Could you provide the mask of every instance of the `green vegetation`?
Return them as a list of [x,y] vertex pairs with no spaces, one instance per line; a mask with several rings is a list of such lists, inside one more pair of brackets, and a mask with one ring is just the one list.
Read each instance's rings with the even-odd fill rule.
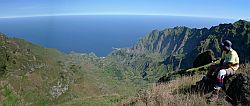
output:
[[[24,40],[15,38],[9,38],[2,34],[0,36],[1,43],[0,47],[1,51],[0,64],[0,101],[1,105],[57,105],[70,103],[73,101],[84,100],[80,103],[87,104],[100,104],[115,105],[117,100],[128,96],[135,95],[138,90],[145,84],[142,79],[136,78],[136,72],[133,72],[120,65],[115,63],[112,58],[103,59],[103,58],[96,57],[94,53],[87,54],[73,53],[65,54],[54,49],[50,49],[35,45]],[[113,100],[113,103],[109,102]],[[72,105],[76,104],[72,102]]]
[[233,46],[239,54],[242,64],[250,60],[250,55],[247,54],[250,49],[250,24],[246,21],[241,20],[231,24],[221,24],[208,29],[205,28],[201,29],[182,27],[169,28],[162,31],[155,30],[140,40],[131,48],[123,48],[112,51],[107,57],[103,58],[98,57],[93,53],[88,54],[84,53],[77,53],[73,52],[66,54],[51,48],[45,48],[31,43],[21,39],[7,37],[3,34],[0,34],[0,105],[38,105],[42,106],[49,105],[116,105],[131,97],[135,96],[139,92],[152,87],[153,83],[163,76],[172,77],[169,79],[179,78],[179,76],[202,73],[206,70],[208,65],[201,67],[184,70],[191,67],[197,55],[205,51],[210,50],[218,57],[220,53],[220,43],[222,39],[228,39],[233,42]]
[[233,42],[233,47],[238,53],[240,57],[240,62],[244,63],[250,60],[250,55],[248,55],[248,51],[250,50],[249,46],[250,36],[250,23],[244,20],[240,20],[232,24],[231,23],[227,24],[221,24],[217,26],[214,26],[209,29],[205,28],[199,29],[193,28],[193,29],[185,27],[178,27],[166,29],[162,31],[156,31],[158,30],[153,31],[145,37],[143,39],[139,40],[137,44],[135,44],[132,50],[139,51],[150,53],[160,53],[163,59],[164,57],[165,59],[164,63],[167,65],[172,64],[173,70],[186,69],[192,67],[192,63],[198,54],[204,52],[208,50],[212,50],[217,58],[221,55],[220,44],[221,41],[227,39]]
[[3,101],[3,106],[15,105],[13,104],[16,102],[17,98],[13,91],[9,88],[6,86],[2,88],[3,93],[2,91],[3,95],[4,96],[7,98]]

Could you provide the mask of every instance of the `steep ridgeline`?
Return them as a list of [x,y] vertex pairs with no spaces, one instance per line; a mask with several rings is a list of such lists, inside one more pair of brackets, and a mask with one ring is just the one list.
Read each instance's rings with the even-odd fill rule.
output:
[[160,53],[164,59],[165,57],[164,64],[171,65],[173,70],[184,69],[192,67],[192,63],[198,54],[206,51],[211,50],[214,54],[216,58],[221,55],[220,44],[225,39],[231,40],[233,44],[233,48],[237,51],[240,57],[240,61],[244,63],[245,62],[250,60],[249,49],[250,51],[250,22],[244,21],[245,20],[240,20],[232,24],[231,23],[227,24],[221,24],[217,26],[214,26],[209,29],[205,28],[200,29],[183,27],[178,27],[166,29],[162,31],[155,30],[142,39],[136,44],[133,46],[132,50],[149,54],[152,53]]
[[221,54],[220,45],[223,40],[228,39],[233,42],[233,47],[238,53],[240,57],[240,62],[244,63],[250,60],[249,49],[250,51],[250,23],[244,20],[240,20],[232,24],[221,24],[217,26],[214,26],[209,29],[205,28],[199,29],[194,28],[182,27],[169,28],[162,31],[155,30],[150,33],[143,38],[138,41],[132,48],[119,48],[111,52],[111,54],[106,58],[109,58],[122,66],[135,73],[139,73],[139,76],[148,81],[153,82],[158,80],[162,76],[170,71],[187,69],[193,67],[193,63],[196,57],[201,53],[207,51],[211,51],[213,59],[218,58]]
[[5,35],[0,33],[0,105],[85,105],[116,105],[118,101],[131,95],[135,95],[138,90],[142,88],[147,88],[150,82],[155,82],[161,77],[170,71],[192,67],[193,62],[198,55],[204,51],[211,50],[216,57],[220,56],[220,42],[225,39],[230,39],[233,43],[233,47],[238,52],[241,62],[246,62],[250,60],[249,49],[250,51],[250,23],[246,21],[241,20],[231,24],[222,24],[212,27],[209,29],[205,28],[199,29],[183,27],[178,27],[166,29],[162,31],[154,30],[131,48],[117,48],[104,58],[99,58],[93,53],[88,54],[74,53],[65,54],[54,49],[46,48],[33,44],[21,39],[14,38],[10,38]]

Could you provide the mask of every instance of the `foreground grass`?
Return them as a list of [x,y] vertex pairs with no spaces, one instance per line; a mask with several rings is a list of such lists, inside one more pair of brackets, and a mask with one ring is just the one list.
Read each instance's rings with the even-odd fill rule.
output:
[[[209,104],[207,104],[206,99],[205,97],[200,95],[201,94],[191,94],[186,92],[182,92],[181,89],[190,88],[190,86],[195,84],[197,81],[201,80],[202,76],[204,76],[204,73],[192,76],[186,76],[178,77],[174,80],[170,81],[167,83],[160,84],[156,84],[151,88],[153,89],[146,90],[139,92],[137,96],[133,97],[130,97],[121,101],[120,101],[119,105],[124,106],[132,106],[130,105],[137,106],[186,106],[205,106],[218,105],[217,103]],[[243,73],[249,75],[250,75],[249,68],[250,70],[250,65],[249,63],[247,64],[241,64],[239,70],[238,69],[236,73]],[[225,105],[230,106],[231,104],[224,100],[222,100],[220,105]],[[188,71],[196,70],[198,69],[191,69]]]
[[178,89],[180,89],[184,88],[193,84],[201,78],[201,75],[197,75],[199,76],[187,76],[179,78],[177,78],[177,79],[165,84],[154,85],[152,89],[140,92],[136,97],[130,97],[129,99],[121,101],[119,105],[130,105],[143,106],[147,105],[152,106],[158,105],[156,106],[174,106],[172,105],[179,106],[202,106],[206,105],[206,101],[204,98],[197,94],[191,95],[193,94],[184,94],[178,91]]

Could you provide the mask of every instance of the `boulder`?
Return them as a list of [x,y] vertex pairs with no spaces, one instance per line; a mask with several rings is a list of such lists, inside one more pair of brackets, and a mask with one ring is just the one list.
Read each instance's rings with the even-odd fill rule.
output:
[[[229,102],[233,105],[249,105],[250,103],[250,87],[249,80],[250,82],[250,77],[245,74],[240,73],[233,76],[226,78],[225,79],[225,85],[223,89],[224,93],[226,93],[226,97],[224,99]],[[214,84],[215,86],[215,81],[213,80],[208,80],[206,81],[203,80],[199,81],[194,85],[191,86],[190,89],[186,90],[192,93],[199,93],[203,95],[205,95],[212,92],[213,90]]]
[[209,51],[206,51],[202,53],[197,56],[193,63],[193,66],[194,68],[202,66],[208,64],[212,62],[214,58],[214,53],[212,51],[208,50]]
[[234,105],[240,105],[238,104],[245,105],[250,105],[250,85],[249,80],[250,82],[250,77],[245,74],[238,74],[232,77],[227,80],[225,86],[227,97],[226,99]]

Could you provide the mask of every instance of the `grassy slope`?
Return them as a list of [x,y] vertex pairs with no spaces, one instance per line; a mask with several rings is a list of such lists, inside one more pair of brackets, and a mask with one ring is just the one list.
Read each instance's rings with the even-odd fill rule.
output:
[[[154,82],[169,71],[173,66],[159,64],[163,58],[159,53],[155,53],[148,55],[135,53],[139,51],[130,52],[133,49],[125,49],[125,51],[118,51],[104,59],[100,59],[93,54],[76,54],[78,53],[65,54],[53,49],[44,48],[19,39],[11,38],[2,39],[3,35],[1,33],[0,52],[0,95],[0,102],[4,105],[79,105],[115,105],[115,104],[128,96],[134,95],[140,87],[147,87],[148,82]],[[59,86],[60,84],[63,87],[68,86],[68,90],[60,96],[53,98],[50,93],[52,86]],[[241,27],[248,30],[243,30],[242,35],[246,35],[249,39],[249,26],[245,26]],[[224,29],[223,25],[215,27],[214,35],[221,35],[216,33],[223,32],[217,29]],[[188,98],[185,95],[182,99]],[[16,44],[11,43],[13,40]],[[236,33],[241,33],[240,30]],[[181,51],[183,49],[177,49]],[[183,55],[177,55],[181,57]],[[175,98],[177,96],[171,96]],[[205,43],[203,46],[208,44]],[[161,48],[157,46],[156,48]]]
[[[29,43],[24,40],[13,38],[8,38],[1,34],[1,44],[1,55],[8,55],[0,60],[5,62],[0,64],[6,65],[6,68],[0,78],[0,101],[1,105],[63,105],[74,105],[85,104],[87,105],[92,104],[96,105],[100,104],[115,105],[117,101],[124,97],[134,95],[139,88],[132,82],[130,78],[126,78],[132,73],[127,74],[121,78],[119,76],[123,70],[119,69],[119,65],[113,64],[112,60],[106,59],[101,59],[96,57],[92,54],[84,54],[84,55],[75,53],[67,54],[62,53],[54,49],[43,48],[43,47]],[[59,83],[63,87],[68,86],[69,89],[59,97],[51,97],[51,90],[52,86],[58,86]]]
[[[133,105],[144,106],[142,105],[156,106],[160,105],[167,106],[174,106],[172,105],[179,106],[204,106],[219,105],[217,104],[224,105],[228,105],[230,106],[231,104],[224,100],[215,102],[211,104],[207,104],[205,97],[202,96],[198,94],[192,94],[180,91],[183,89],[189,88],[198,81],[201,80],[202,76],[206,75],[204,74],[197,74],[199,75],[189,76],[185,76],[179,77],[167,83],[165,83],[158,85],[154,85],[151,89],[143,91],[138,93],[138,96],[132,97],[130,97],[121,101],[119,105]],[[244,73],[248,75],[250,75],[249,68],[250,70],[250,64],[249,63],[240,65],[240,69],[236,71],[238,72],[236,73]],[[193,70],[198,70],[196,69],[190,69],[190,71]]]
[[[72,61],[73,60],[77,60],[78,65],[82,67],[82,68],[79,72],[76,77],[78,78],[74,84],[73,83],[69,92],[67,92],[71,95],[73,95],[78,98],[76,98],[68,101],[61,104],[59,105],[110,105],[114,105],[122,98],[131,95],[135,94],[137,89],[138,89],[137,86],[132,83],[129,79],[119,80],[117,78],[115,74],[114,76],[114,72],[109,72],[113,70],[108,70],[104,69],[101,67],[97,67],[99,62],[102,61],[105,63],[106,60],[102,60],[96,59],[96,57],[91,58],[87,57],[79,58],[77,54],[75,54],[71,56]],[[61,99],[66,99],[68,95],[64,96],[62,96]]]

